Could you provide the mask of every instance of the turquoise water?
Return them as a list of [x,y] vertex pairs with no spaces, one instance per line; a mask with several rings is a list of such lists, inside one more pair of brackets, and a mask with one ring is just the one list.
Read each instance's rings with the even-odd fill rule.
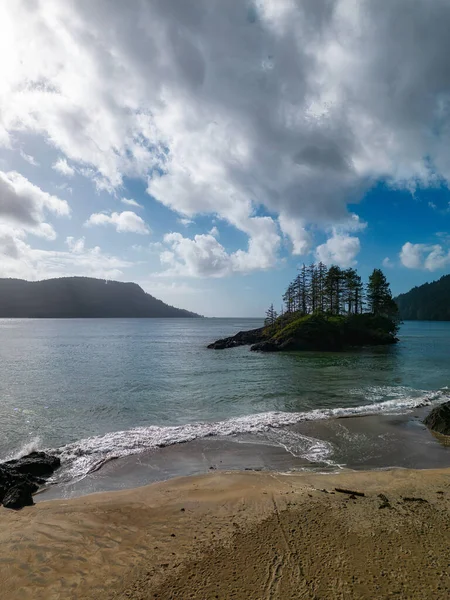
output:
[[330,416],[413,410],[417,406],[450,400],[450,323],[408,322],[401,327],[399,345],[341,353],[258,354],[250,352],[247,347],[218,351],[205,349],[210,341],[261,325],[260,319],[150,319],[94,320],[0,320],[0,457],[10,456],[34,448],[58,449],[74,476],[80,476],[98,466],[105,459],[202,437],[261,431],[306,420],[324,419]]

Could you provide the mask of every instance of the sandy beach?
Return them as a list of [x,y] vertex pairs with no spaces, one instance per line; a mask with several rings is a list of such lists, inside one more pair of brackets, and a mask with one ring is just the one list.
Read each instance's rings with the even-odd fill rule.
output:
[[[450,469],[420,471],[406,470],[362,472],[345,472],[335,475],[296,474],[292,475],[262,472],[215,472],[202,476],[180,478],[126,491],[94,494],[75,499],[46,501],[16,513],[5,509],[0,510],[0,582],[3,599],[19,600],[151,598],[166,599],[318,599],[405,598],[417,600],[447,598],[450,592]],[[365,494],[353,497],[334,488],[346,488]]]

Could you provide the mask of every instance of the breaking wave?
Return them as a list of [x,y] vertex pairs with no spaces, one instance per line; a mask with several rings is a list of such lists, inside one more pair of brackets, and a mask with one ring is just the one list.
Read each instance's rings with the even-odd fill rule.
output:
[[[200,422],[174,426],[159,426],[137,427],[129,430],[112,432],[107,434],[88,438],[48,451],[59,455],[62,461],[63,469],[56,474],[55,481],[79,479],[97,470],[108,461],[154,449],[213,436],[220,437],[272,431],[304,421],[314,421],[340,417],[370,415],[383,413],[388,414],[407,412],[416,408],[440,403],[450,399],[450,393],[448,389],[431,392],[416,391],[417,395],[406,394],[406,387],[401,391],[392,389],[392,394],[385,393],[389,390],[373,390],[373,399],[383,396],[391,398],[384,401],[376,401],[365,405],[353,407],[318,409],[305,412],[283,412],[273,411],[232,418],[215,422]],[[295,443],[296,455],[316,463],[320,462],[331,463],[328,459],[333,449],[329,442],[297,434]],[[280,444],[285,446],[280,437]]]

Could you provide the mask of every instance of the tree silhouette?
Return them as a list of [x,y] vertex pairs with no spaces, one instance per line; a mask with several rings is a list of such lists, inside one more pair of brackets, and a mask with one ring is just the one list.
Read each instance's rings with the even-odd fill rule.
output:
[[[375,269],[370,276],[367,286],[367,301],[366,303],[365,287],[360,276],[354,268],[341,269],[338,265],[332,265],[328,268],[322,262],[308,266],[302,264],[296,277],[289,285],[283,297],[283,305],[286,313],[297,313],[301,315],[314,314],[320,314],[333,316],[361,314],[364,312],[396,319],[398,311],[385,276],[380,269]],[[275,321],[272,311],[267,317],[271,323]]]

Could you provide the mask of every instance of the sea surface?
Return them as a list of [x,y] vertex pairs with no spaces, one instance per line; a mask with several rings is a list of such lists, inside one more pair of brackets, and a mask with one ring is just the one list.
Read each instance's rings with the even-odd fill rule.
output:
[[[410,435],[407,442],[416,447],[418,433],[425,452],[439,457],[438,464],[450,462],[450,451],[419,424],[425,408],[450,399],[450,322],[405,322],[400,329],[400,344],[340,353],[311,352],[266,354],[250,352],[248,347],[216,351],[205,348],[211,341],[263,324],[260,319],[104,319],[34,320],[2,319],[0,323],[0,459],[23,455],[33,449],[46,449],[59,454],[64,465],[53,481],[58,484],[80,481],[119,457],[149,457],[158,463],[166,456],[176,475],[205,469],[212,460],[185,467],[187,455],[205,457],[206,442],[215,460],[229,468],[242,468],[243,455],[250,465],[269,452],[273,462],[281,452],[298,461],[293,466],[326,468],[353,466],[405,466],[388,447],[392,437]],[[343,438],[341,417],[364,417],[350,423]],[[166,467],[159,476],[170,475]],[[373,461],[379,454],[386,458]]]

